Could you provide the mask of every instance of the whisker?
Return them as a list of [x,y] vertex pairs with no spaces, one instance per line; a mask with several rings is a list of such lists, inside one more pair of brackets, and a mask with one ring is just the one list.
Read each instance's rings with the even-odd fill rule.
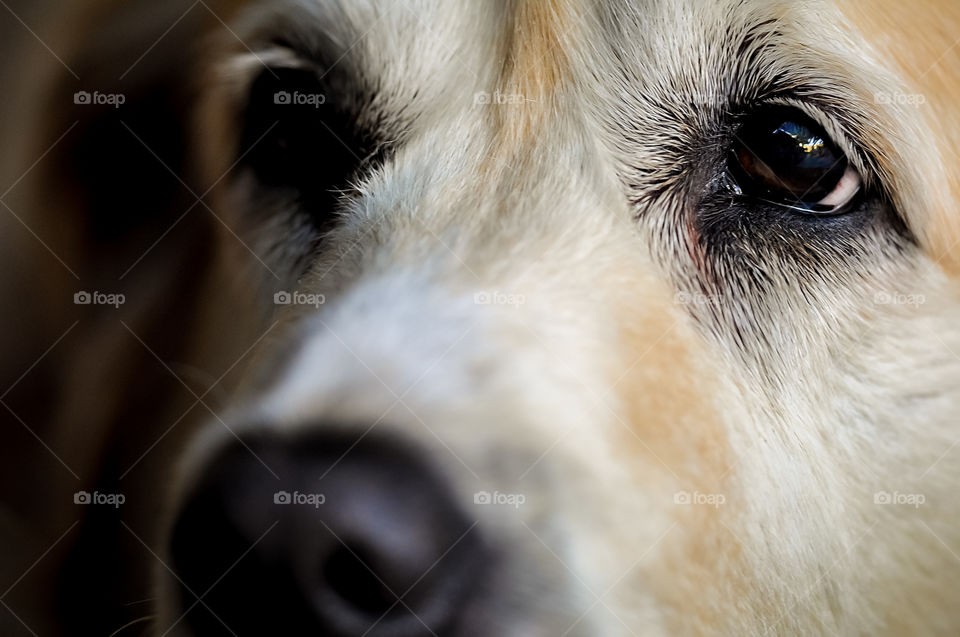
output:
[[157,615],[148,615],[133,620],[122,626],[109,635],[109,637],[114,637],[126,629],[137,624],[153,620]]
[[147,603],[152,602],[156,600],[156,598],[147,598],[145,599],[129,602],[122,605],[126,606],[130,606]]

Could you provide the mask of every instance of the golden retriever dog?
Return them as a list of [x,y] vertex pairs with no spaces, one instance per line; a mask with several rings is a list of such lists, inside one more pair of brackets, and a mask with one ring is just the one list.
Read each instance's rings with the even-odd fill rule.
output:
[[452,0],[94,1],[32,5],[4,0],[3,118],[0,224],[0,474],[0,634],[98,636],[566,637],[960,635],[960,4],[951,0]]

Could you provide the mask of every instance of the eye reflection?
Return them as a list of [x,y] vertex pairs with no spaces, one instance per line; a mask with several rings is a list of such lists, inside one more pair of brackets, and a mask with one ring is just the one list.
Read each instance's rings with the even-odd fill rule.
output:
[[743,194],[810,214],[840,214],[861,189],[860,175],[850,164],[844,153],[835,145],[822,127],[797,109],[777,107],[764,110],[750,116],[736,133],[730,168],[735,180]]

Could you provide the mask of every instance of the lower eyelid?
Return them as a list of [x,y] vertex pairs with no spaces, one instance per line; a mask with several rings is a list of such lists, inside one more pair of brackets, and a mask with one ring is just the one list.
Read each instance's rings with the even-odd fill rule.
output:
[[849,202],[859,191],[862,187],[862,180],[857,170],[852,165],[848,165],[845,172],[832,192],[826,197],[818,203],[818,205],[829,206],[841,206]]

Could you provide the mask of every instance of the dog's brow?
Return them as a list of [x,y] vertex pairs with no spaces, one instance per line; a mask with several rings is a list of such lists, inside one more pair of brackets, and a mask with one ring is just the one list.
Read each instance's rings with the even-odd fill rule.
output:
[[[960,259],[955,248],[960,242],[960,223],[953,204],[960,195],[960,182],[953,176],[944,173],[960,164],[960,111],[955,107],[960,98],[957,70],[960,65],[960,44],[957,39],[957,27],[960,23],[960,3],[935,0],[927,0],[906,4],[888,0],[878,0],[867,5],[848,0],[840,0],[837,4],[857,34],[875,48],[871,54],[896,72],[895,82],[876,95],[882,103],[876,111],[876,128],[886,131],[903,131],[900,135],[915,142],[916,149],[900,143],[896,148],[886,147],[882,156],[890,161],[889,173],[903,177],[915,173],[917,185],[924,184],[922,190],[903,182],[902,211],[910,226],[938,262],[954,271],[960,270]],[[915,129],[920,122],[936,133],[920,140]],[[911,150],[917,154],[908,158],[901,155]],[[917,201],[930,200],[925,210]]]

